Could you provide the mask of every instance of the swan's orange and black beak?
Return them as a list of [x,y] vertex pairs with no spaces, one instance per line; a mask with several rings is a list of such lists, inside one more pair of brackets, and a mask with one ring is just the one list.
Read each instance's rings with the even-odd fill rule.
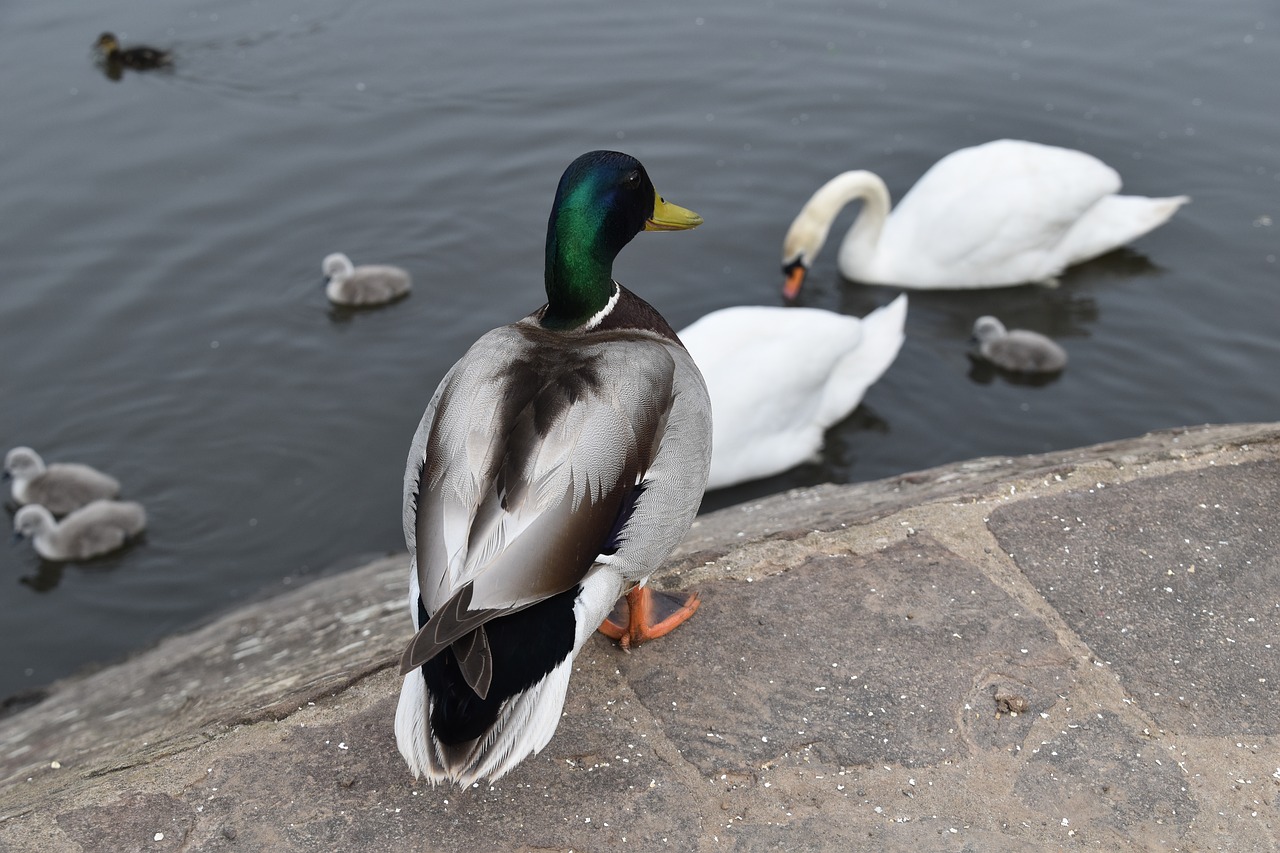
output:
[[799,258],[783,267],[783,271],[785,278],[783,288],[783,299],[786,304],[795,304],[809,270],[803,260]]

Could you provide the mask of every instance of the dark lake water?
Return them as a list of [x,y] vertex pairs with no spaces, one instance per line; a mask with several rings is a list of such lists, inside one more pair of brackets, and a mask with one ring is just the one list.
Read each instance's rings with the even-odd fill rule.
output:
[[[906,346],[852,418],[831,431],[822,463],[708,497],[715,507],[798,485],[873,479],[970,457],[1066,448],[1177,425],[1280,418],[1280,38],[1280,7],[1273,0],[1094,2],[689,2],[440,4],[417,2],[85,2],[5,4],[0,22],[9,37],[0,58],[0,259],[0,450],[29,443],[51,460],[87,462],[114,473],[151,512],[146,540],[117,555],[84,564],[45,565],[25,541],[0,546],[0,697],[116,657],[243,601],[376,553],[400,549],[400,479],[409,439],[439,377],[477,336],[540,305],[545,215],[562,168],[582,151],[610,146],[639,156],[665,196],[704,215],[707,224],[691,234],[643,236],[623,253],[615,273],[680,327],[711,310],[733,304],[778,304],[780,242],[791,219],[816,186],[845,168],[872,168],[898,198],[935,159],[956,148],[1008,136],[1084,149],[1118,168],[1130,193],[1194,197],[1169,224],[1122,251],[1070,272],[1058,287],[911,295]],[[965,348],[973,319],[986,312],[1061,340],[1072,361],[1060,380],[1036,388],[972,372]],[[323,296],[319,262],[331,251],[410,268],[416,289],[406,301],[375,312],[334,313]],[[90,47],[101,30],[176,50],[175,71],[109,80],[90,62]],[[805,289],[804,303],[860,315],[893,297],[894,290],[842,282],[830,244]]]

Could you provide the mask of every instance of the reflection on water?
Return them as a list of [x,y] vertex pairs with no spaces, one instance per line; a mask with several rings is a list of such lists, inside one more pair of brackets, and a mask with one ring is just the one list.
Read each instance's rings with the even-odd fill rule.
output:
[[[964,291],[908,290],[913,314],[927,314],[931,321],[929,333],[952,339],[969,340],[975,319],[985,314],[997,314],[1007,327],[1032,329],[1053,338],[1090,337],[1090,329],[1099,319],[1097,292],[1120,282],[1163,275],[1165,271],[1141,253],[1129,248],[1122,248],[1069,269],[1054,283]],[[862,285],[847,281],[840,285],[838,311],[853,315],[863,315],[898,293],[894,288]],[[802,292],[800,304],[806,304]]]
[[969,352],[971,366],[967,375],[970,380],[980,385],[988,385],[998,376],[1004,381],[1014,385],[1019,385],[1029,387],[1042,387],[1057,381],[1061,378],[1062,370],[1055,373],[1028,373],[1013,371],[1001,368],[984,359],[977,357],[974,353]]
[[[23,575],[18,578],[19,583],[38,593],[46,593],[54,590],[58,587],[67,571],[95,573],[107,573],[115,571],[128,564],[131,553],[146,547],[146,536],[145,532],[132,538],[125,546],[110,553],[92,559],[67,562],[47,560],[37,554],[35,558],[37,565],[33,573]],[[31,542],[24,542],[24,547],[31,547]]]
[[[541,303],[543,233],[555,182],[570,159],[591,148],[620,148],[641,157],[664,192],[707,219],[695,233],[626,248],[617,275],[680,327],[727,304],[778,304],[780,243],[792,216],[828,177],[853,167],[876,171],[897,199],[944,153],[999,137],[1022,138],[1084,150],[1117,167],[1135,195],[1190,194],[1195,201],[1135,246],[1067,271],[1059,285],[958,293],[911,291],[904,349],[858,410],[830,431],[820,459],[773,478],[708,495],[710,508],[796,486],[884,477],[964,458],[1070,447],[1193,422],[1272,419],[1280,409],[1280,386],[1256,381],[1280,368],[1276,274],[1277,122],[1272,83],[1280,74],[1271,0],[1211,6],[1191,0],[1115,4],[1085,17],[1064,4],[898,2],[883,8],[817,0],[797,10],[766,2],[587,7],[553,0],[535,15],[501,0],[490,15],[396,0],[380,3],[319,1],[295,8],[243,0],[208,5],[179,0],[142,19],[123,9],[110,24],[122,38],[175,50],[173,71],[105,77],[84,55],[103,23],[84,29],[100,8],[76,0],[7,8],[5,61],[27,70],[0,91],[7,155],[0,159],[0,252],[8,272],[0,296],[2,382],[0,449],[29,443],[56,459],[92,460],[117,475],[150,512],[148,540],[99,564],[46,565],[25,542],[0,550],[0,695],[43,684],[88,662],[121,655],[249,597],[319,573],[343,557],[401,549],[400,480],[410,437],[439,378],[483,331],[522,317]],[[1058,380],[1037,386],[971,377],[967,338],[982,313],[1065,342],[1072,362]],[[414,298],[359,313],[327,304],[315,263],[335,247],[410,269]],[[843,282],[829,250],[811,272],[804,303],[862,317],[898,291]]]
[[21,576],[18,581],[36,592],[48,592],[56,588],[61,581],[66,565],[65,563],[57,563],[41,560],[37,570],[34,574]]

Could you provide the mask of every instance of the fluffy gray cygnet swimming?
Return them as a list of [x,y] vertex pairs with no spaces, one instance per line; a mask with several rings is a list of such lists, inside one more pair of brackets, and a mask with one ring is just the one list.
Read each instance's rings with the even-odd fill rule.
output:
[[47,466],[39,454],[29,447],[22,446],[11,449],[5,457],[5,475],[12,479],[11,495],[19,505],[40,504],[56,516],[62,516],[98,499],[110,499],[118,496],[122,487],[116,479],[89,466],[77,463],[55,463]]
[[973,329],[973,336],[977,342],[976,354],[1003,370],[1021,373],[1054,373],[1062,370],[1067,362],[1067,354],[1061,346],[1040,333],[1021,329],[1007,330],[1001,321],[995,317],[987,315],[976,319]]
[[57,561],[88,559],[120,548],[132,537],[142,532],[146,525],[146,513],[141,503],[99,500],[90,503],[65,517],[61,522],[56,521],[47,508],[36,504],[30,504],[19,509],[14,518],[15,531],[19,536],[32,539],[36,551],[45,559]]
[[411,288],[410,274],[402,268],[388,265],[368,265],[354,266],[348,257],[341,253],[332,253],[323,259],[322,268],[328,279],[326,294],[330,300],[336,304],[352,306],[368,306],[386,303],[404,296]]

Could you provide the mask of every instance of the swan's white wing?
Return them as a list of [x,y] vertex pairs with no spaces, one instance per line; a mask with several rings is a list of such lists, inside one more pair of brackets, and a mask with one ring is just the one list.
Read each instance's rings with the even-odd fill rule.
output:
[[750,437],[790,431],[814,420],[826,382],[838,360],[861,343],[862,331],[859,319],[819,309],[754,306],[738,306],[712,312],[678,333],[703,375],[713,404],[713,462],[725,448],[750,442]]
[[1119,190],[1121,182],[1116,171],[1084,152],[1013,140],[1001,140],[951,153],[928,170],[891,213],[879,245],[887,263],[905,264],[954,279],[969,278],[987,283],[1017,283],[1050,275],[1058,248],[1074,224],[1101,199]]
[[885,373],[895,360],[905,339],[904,331],[908,305],[907,295],[902,293],[890,303],[867,314],[861,321],[862,341],[856,349],[848,353],[839,361],[826,385],[818,416],[818,425],[824,431],[849,415],[859,404],[869,388]]
[[742,306],[712,312],[678,333],[705,377],[712,404],[714,437],[710,489],[776,473],[799,464],[820,448],[824,429],[854,409],[869,385],[889,367],[901,344],[906,301],[902,298],[864,320],[819,309]]
[[1102,199],[1074,224],[1062,242],[1061,253],[1066,265],[1083,262],[1130,242],[1166,222],[1179,207],[1190,200],[1187,196],[1156,198],[1133,196],[1110,195]]

